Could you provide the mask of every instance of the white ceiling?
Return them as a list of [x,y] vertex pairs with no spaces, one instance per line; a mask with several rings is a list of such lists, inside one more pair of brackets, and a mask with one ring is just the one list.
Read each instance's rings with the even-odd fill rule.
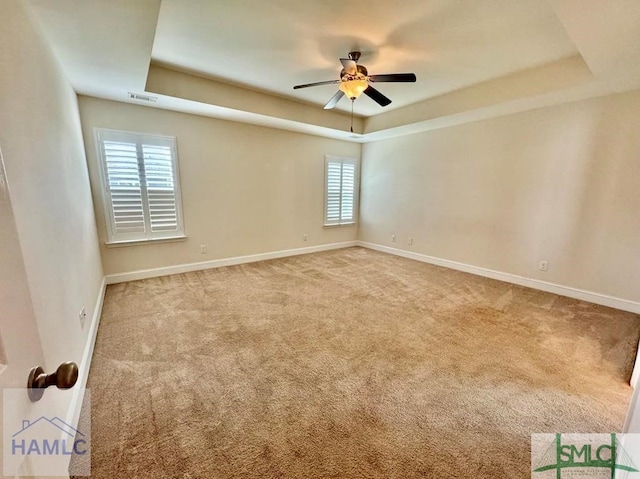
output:
[[[493,106],[496,114],[640,87],[640,2],[634,0],[406,0],[394,2],[375,0],[325,0],[306,3],[298,0],[28,0],[37,20],[76,91],[82,94],[130,102],[126,92],[152,92],[159,100],[152,106],[358,141],[399,134],[477,118],[490,116]],[[335,85],[293,91],[293,85],[338,78],[341,58],[354,48],[363,52],[361,62],[371,73],[415,72],[418,83],[375,85],[394,102],[384,109],[365,96],[355,101],[355,114],[366,118],[357,123],[357,139],[348,134],[348,116],[320,108],[335,93]],[[349,112],[350,102],[344,98],[338,107]],[[150,70],[150,62],[160,66]]]
[[[549,5],[543,0],[402,0],[326,0],[320,1],[274,0],[211,1],[207,0],[162,0],[152,55],[153,60],[228,81],[311,102],[323,106],[336,91],[335,84],[294,91],[293,85],[340,78],[340,59],[353,49],[363,51],[361,62],[371,73],[415,72],[418,78],[418,84],[379,84],[375,87],[391,98],[393,103],[384,109],[365,96],[355,103],[355,112],[365,116],[374,115],[477,83],[576,54],[577,50]],[[344,98],[338,107],[349,112],[351,103]]]
[[68,77],[77,92],[101,97],[123,98],[130,89],[141,90],[145,84],[161,0],[29,0],[36,17]]

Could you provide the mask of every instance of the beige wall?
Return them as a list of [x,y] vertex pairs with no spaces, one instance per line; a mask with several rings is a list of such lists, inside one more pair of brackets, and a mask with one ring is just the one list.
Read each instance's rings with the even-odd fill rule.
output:
[[[361,188],[360,239],[428,255],[640,302],[640,91],[527,112],[368,144],[364,146]],[[537,271],[539,260],[549,260],[548,272]],[[391,234],[398,235],[398,243],[391,243]],[[412,247],[407,244],[407,237],[415,238]]]
[[[26,275],[31,304],[24,307],[25,311],[33,310],[42,342],[47,371],[51,372],[63,361],[72,360],[79,363],[87,340],[88,326],[82,331],[78,314],[83,305],[90,316],[97,300],[103,275],[97,243],[97,236],[80,125],[76,96],[45,41],[40,34],[22,1],[5,1],[0,4],[0,17],[4,19],[0,44],[0,145],[4,159],[8,187],[24,271],[17,260],[1,266],[15,269],[15,282]],[[2,255],[11,254],[16,260],[20,257],[13,249],[16,243],[2,241]],[[8,300],[24,302],[23,293]],[[15,316],[10,321],[28,321],[27,317]],[[23,348],[28,349],[31,344],[22,344]]]
[[[358,144],[134,105],[80,96],[80,107],[96,211],[105,274],[112,274],[332,243],[356,240],[358,227],[323,228],[324,154],[359,158],[361,148]],[[100,127],[176,136],[178,149],[185,228],[188,239],[182,242],[107,248],[103,198],[101,194],[97,154],[93,127]],[[208,254],[200,254],[200,244],[207,244]],[[303,241],[304,233],[308,233],[308,241]]]

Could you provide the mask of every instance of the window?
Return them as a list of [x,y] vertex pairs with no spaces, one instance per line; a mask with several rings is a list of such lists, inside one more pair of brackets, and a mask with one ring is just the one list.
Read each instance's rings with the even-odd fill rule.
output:
[[96,129],[104,191],[108,236],[108,243],[143,241],[180,237],[184,237],[179,184],[176,143],[175,138],[101,129]]
[[325,226],[354,224],[356,222],[357,206],[358,165],[357,160],[326,156],[325,161],[325,217],[324,222]]

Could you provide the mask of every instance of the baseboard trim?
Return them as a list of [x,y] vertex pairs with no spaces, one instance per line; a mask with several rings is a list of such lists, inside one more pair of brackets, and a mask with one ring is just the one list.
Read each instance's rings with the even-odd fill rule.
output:
[[386,246],[362,241],[358,241],[358,245],[367,248],[423,262],[478,275],[547,292],[606,306],[625,311],[640,314],[640,303],[602,294],[530,278],[471,265]]
[[343,242],[326,244],[308,247],[248,255],[214,260],[203,262],[182,264],[165,267],[134,271],[125,273],[106,275],[106,284],[114,284],[124,282],[189,272],[261,261],[324,251],[353,247],[358,245],[358,240]]
[[67,415],[67,423],[76,427],[79,420],[84,397],[84,392],[86,387],[99,325],[103,307],[107,284],[106,277],[103,277],[96,302],[93,312],[85,346],[79,367],[79,373],[76,385],[73,389],[73,394]]

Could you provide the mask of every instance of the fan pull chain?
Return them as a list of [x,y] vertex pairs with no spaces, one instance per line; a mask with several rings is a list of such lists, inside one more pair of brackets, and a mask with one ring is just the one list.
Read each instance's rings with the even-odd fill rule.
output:
[[353,132],[353,123],[354,105],[354,99],[352,99],[351,117],[351,121],[350,130],[352,134]]

